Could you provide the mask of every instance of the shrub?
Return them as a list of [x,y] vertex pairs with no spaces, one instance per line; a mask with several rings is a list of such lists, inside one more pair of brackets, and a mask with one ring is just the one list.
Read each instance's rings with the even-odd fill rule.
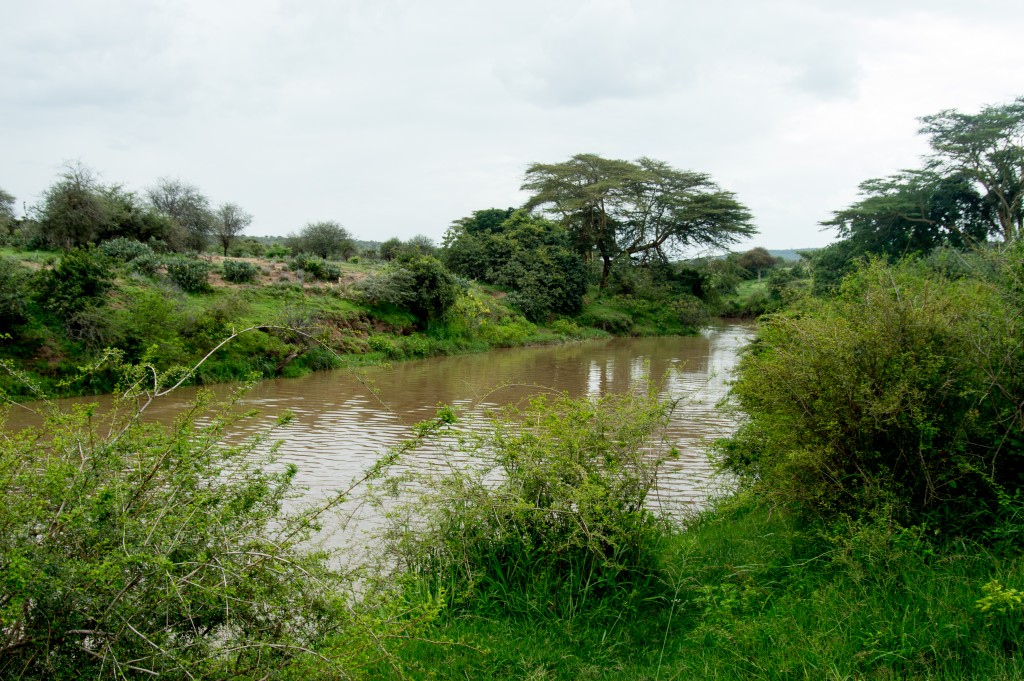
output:
[[1005,258],[1000,281],[972,279],[949,280],[914,262],[892,267],[875,261],[846,278],[836,299],[806,301],[798,311],[767,318],[752,351],[743,358],[733,395],[750,420],[719,448],[724,468],[754,480],[765,493],[826,516],[847,513],[857,515],[890,505],[898,521],[911,524],[924,520],[961,527],[986,523],[995,505],[1024,487],[1024,461],[1019,406],[1024,389],[1019,267],[1012,256]]
[[339,267],[321,258],[304,254],[300,254],[293,257],[289,268],[296,272],[301,271],[307,273],[315,279],[323,281],[337,281],[341,276],[341,271]]
[[415,315],[420,328],[425,328],[430,320],[439,318],[454,306],[460,295],[469,286],[448,271],[440,261],[430,256],[420,256],[400,263],[384,273],[361,282],[360,287],[366,300],[373,305],[388,304],[407,309]]
[[164,263],[163,258],[154,254],[148,254],[139,256],[131,260],[128,265],[131,270],[140,274],[151,277],[156,275],[159,269]]
[[667,525],[646,504],[662,463],[677,454],[661,437],[672,405],[657,402],[655,393],[637,392],[597,399],[535,398],[523,412],[508,410],[494,416],[485,430],[473,429],[457,438],[458,465],[445,466],[443,475],[419,474],[397,481],[408,483],[412,499],[394,509],[384,538],[387,554],[395,558],[398,569],[427,585],[428,592],[442,589],[452,597],[452,607],[535,615],[537,608],[568,618],[614,601],[616,609],[633,605],[659,588],[657,553]]
[[276,243],[267,246],[264,253],[264,257],[273,259],[274,258],[283,258],[291,255],[291,248],[285,245]]
[[225,260],[223,264],[225,280],[234,283],[250,283],[255,281],[260,272],[260,268],[256,265],[247,261],[229,260]]
[[73,248],[64,253],[57,264],[42,276],[42,285],[39,295],[42,305],[65,320],[69,320],[76,313],[91,305],[101,304],[103,296],[111,287],[112,273],[105,257],[92,248],[86,249]]
[[381,335],[372,335],[367,340],[367,344],[372,351],[379,352],[385,355],[387,359],[397,360],[404,359],[404,354],[401,348],[396,344],[395,340],[387,336]]
[[209,291],[208,275],[213,267],[206,261],[194,258],[181,257],[168,260],[166,263],[167,275],[175,284],[185,292],[194,293]]
[[30,275],[28,270],[23,267],[15,260],[5,257],[0,257],[0,322],[4,327],[23,321],[26,317],[26,307],[29,296],[29,285]]
[[142,243],[134,239],[124,238],[116,238],[101,243],[98,248],[103,254],[113,259],[123,262],[128,262],[140,257],[153,255],[154,251],[148,244]]
[[[209,395],[201,393],[198,404],[166,428],[139,417],[132,394],[102,415],[92,405],[64,413],[52,408],[43,427],[0,439],[0,627],[0,677],[36,679],[119,678],[352,678],[360,666],[390,655],[397,642],[437,611],[432,606],[401,604],[370,586],[359,610],[350,605],[351,577],[332,562],[331,554],[309,546],[320,516],[344,497],[337,495],[317,508],[297,508],[293,502],[295,465],[280,465],[266,434],[224,446],[221,441],[226,427],[239,418],[235,400],[209,411]],[[134,368],[129,383],[152,381],[150,372]]]

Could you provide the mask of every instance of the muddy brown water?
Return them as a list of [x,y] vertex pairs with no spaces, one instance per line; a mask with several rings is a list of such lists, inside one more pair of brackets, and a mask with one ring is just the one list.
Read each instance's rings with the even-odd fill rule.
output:
[[[388,448],[409,435],[410,426],[433,415],[438,404],[450,404],[468,417],[502,405],[521,402],[542,391],[552,389],[576,396],[595,396],[629,390],[633,383],[648,376],[657,377],[662,395],[682,399],[672,419],[669,435],[682,455],[668,464],[659,479],[659,501],[677,509],[699,504],[716,485],[706,454],[707,441],[730,434],[735,427],[735,415],[715,406],[727,394],[727,384],[741,348],[753,337],[751,325],[722,323],[705,329],[699,336],[622,339],[492,351],[484,354],[432,358],[364,370],[323,372],[296,379],[267,380],[256,385],[244,399],[244,405],[258,409],[261,414],[240,424],[231,437],[239,437],[267,428],[283,410],[293,411],[295,420],[279,431],[281,461],[295,463],[299,467],[298,481],[311,501],[346,486]],[[150,417],[169,421],[193,399],[194,389],[181,389],[155,402],[149,409]],[[15,408],[8,416],[7,428],[23,427],[37,420],[25,408]],[[405,465],[428,466],[440,463],[437,449],[429,449],[414,454]],[[102,405],[110,398],[89,399]],[[63,400],[67,406],[84,400]]]

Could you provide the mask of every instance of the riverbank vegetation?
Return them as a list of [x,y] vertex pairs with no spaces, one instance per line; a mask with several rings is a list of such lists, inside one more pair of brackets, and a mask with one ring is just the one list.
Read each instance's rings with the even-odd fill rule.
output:
[[[311,222],[291,237],[261,241],[240,236],[253,217],[233,202],[216,207],[193,185],[163,178],[143,196],[98,181],[96,174],[81,164],[70,164],[29,214],[15,220],[12,197],[5,194],[0,236],[0,321],[3,325],[0,357],[27,374],[45,394],[88,394],[113,390],[115,376],[100,370],[80,380],[78,367],[94,363],[107,347],[120,349],[128,362],[152,362],[161,370],[192,365],[240,328],[251,330],[214,354],[188,379],[200,383],[241,380],[254,373],[264,377],[299,375],[309,371],[517,345],[613,335],[693,334],[719,308],[723,296],[747,270],[736,263],[732,274],[723,278],[712,263],[674,263],[668,258],[686,246],[723,246],[753,233],[747,209],[703,174],[679,171],[647,158],[631,163],[582,154],[565,163],[531,168],[526,183],[537,193],[525,209],[486,209],[454,222],[439,249],[428,238],[392,239],[363,248],[335,221]],[[0,375],[0,390],[19,400],[36,395],[23,383]]]
[[[594,204],[575,225],[518,211],[481,211],[455,225],[440,260],[421,252],[419,244],[399,244],[391,266],[339,285],[361,292],[357,300],[312,280],[337,264],[309,258],[289,286],[275,286],[261,269],[259,288],[170,293],[209,276],[193,257],[173,267],[164,259],[142,279],[177,282],[161,299],[204,302],[236,296],[256,308],[264,291],[292,290],[296,309],[414,330],[356,336],[386,357],[421,342],[455,342],[458,322],[483,335],[498,327],[539,330],[528,314],[566,335],[586,333],[581,320],[612,333],[658,323],[667,299],[740,306],[767,299],[758,335],[742,358],[728,405],[742,417],[739,429],[710,450],[730,492],[685,516],[656,502],[659,469],[676,454],[664,428],[675,403],[658,402],[658,376],[622,395],[576,400],[553,394],[469,425],[447,406],[365,472],[366,500],[382,509],[377,543],[364,562],[341,561],[305,542],[356,489],[349,486],[314,508],[294,504],[293,469],[276,461],[270,437],[229,445],[222,442],[238,405],[210,413],[202,403],[165,428],[137,418],[151,397],[182,378],[182,370],[147,347],[128,364],[115,352],[81,380],[110,380],[126,398],[111,414],[51,411],[46,426],[0,437],[0,673],[17,678],[151,678],[477,678],[652,679],[723,678],[1018,679],[1024,673],[1024,247],[1021,242],[1024,103],[970,115],[947,112],[922,120],[936,152],[928,167],[940,181],[921,195],[909,181],[843,211],[840,245],[809,256],[810,280],[751,253],[746,286],[738,288],[738,258],[633,266],[631,258],[588,246],[600,259],[578,307],[561,308],[577,288],[572,270],[531,273],[532,262],[553,262],[572,253],[572,228],[594,224]],[[144,252],[108,269],[95,250],[28,255],[42,260],[36,275],[7,266],[5,293],[34,275],[46,296],[0,298],[19,333],[38,324],[84,324],[133,309],[117,292],[142,280],[127,272]],[[302,323],[249,335],[252,342],[305,344]],[[410,470],[402,454],[429,443],[441,456],[437,470]],[[578,164],[605,165],[580,156],[568,164],[534,169],[545,183]],[[535,306],[495,306],[532,275],[539,283],[516,290]],[[938,241],[906,251],[922,224],[932,227]],[[469,286],[451,272],[478,267],[484,284]],[[31,386],[37,379],[5,364],[12,381]],[[615,167],[628,178],[641,162]],[[511,257],[488,260],[500,248]]]

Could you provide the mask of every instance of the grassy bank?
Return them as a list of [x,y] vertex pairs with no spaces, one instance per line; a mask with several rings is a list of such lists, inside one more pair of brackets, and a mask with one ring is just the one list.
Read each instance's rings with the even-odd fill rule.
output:
[[[36,390],[9,375],[0,376],[0,389],[17,400],[39,396],[107,393],[114,388],[115,373],[101,369],[84,374],[79,369],[101,357],[105,348],[118,348],[129,362],[151,362],[158,370],[180,374],[237,331],[252,328],[216,351],[189,381],[202,384],[259,377],[293,377],[320,370],[488,350],[496,348],[650,331],[650,327],[635,328],[632,324],[588,324],[578,319],[552,319],[545,325],[533,324],[504,302],[502,292],[467,282],[443,313],[418,315],[407,305],[371,298],[361,286],[388,271],[381,265],[325,263],[324,281],[288,260],[194,260],[203,267],[201,285],[189,286],[175,280],[165,265],[142,266],[109,258],[102,261],[101,287],[93,290],[78,280],[99,276],[90,271],[62,273],[59,286],[47,275],[62,267],[62,254],[45,252],[4,252],[0,277],[7,289],[0,340],[0,356],[33,382]],[[239,261],[255,271],[250,282],[227,282],[225,268]],[[665,333],[694,332],[678,323],[661,330]],[[90,254],[83,267],[100,260],[100,254]]]
[[827,528],[809,526],[790,513],[748,499],[731,501],[692,520],[686,529],[667,536],[660,555],[663,582],[658,597],[634,606],[611,599],[575,619],[558,618],[540,607],[531,616],[479,610],[471,604],[446,611],[425,638],[453,642],[449,646],[420,642],[405,649],[401,657],[418,678],[701,679],[1018,679],[1024,672],[1021,592],[1024,588],[1024,563],[1017,547],[992,548],[965,538],[939,537],[924,527],[902,528],[882,520],[864,523],[840,523]]

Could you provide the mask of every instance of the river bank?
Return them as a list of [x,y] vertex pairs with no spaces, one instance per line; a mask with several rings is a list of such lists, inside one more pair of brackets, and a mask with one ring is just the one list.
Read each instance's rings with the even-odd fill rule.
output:
[[[707,315],[698,304],[669,310],[645,300],[603,295],[593,288],[579,316],[553,318],[542,324],[531,322],[505,303],[503,291],[469,282],[443,314],[422,318],[398,305],[369,301],[357,287],[381,267],[346,263],[334,281],[320,281],[272,260],[258,265],[264,274],[249,283],[225,282],[222,262],[209,263],[208,284],[187,292],[160,271],[147,276],[122,264],[111,266],[109,279],[85,307],[54,306],[47,295],[31,288],[45,283],[40,274],[57,261],[53,253],[18,253],[19,261],[6,260],[5,268],[15,268],[22,301],[17,322],[8,320],[0,337],[0,360],[23,377],[0,372],[0,389],[11,399],[102,394],[114,391],[120,376],[112,361],[83,373],[80,367],[97,363],[106,348],[118,348],[123,361],[149,364],[176,381],[225,339],[242,329],[252,328],[211,354],[185,381],[201,385],[261,378],[294,377],[321,370],[376,365],[425,357],[477,353],[497,348],[563,343],[578,340],[618,336],[694,334]],[[73,283],[76,275],[61,275]]]

